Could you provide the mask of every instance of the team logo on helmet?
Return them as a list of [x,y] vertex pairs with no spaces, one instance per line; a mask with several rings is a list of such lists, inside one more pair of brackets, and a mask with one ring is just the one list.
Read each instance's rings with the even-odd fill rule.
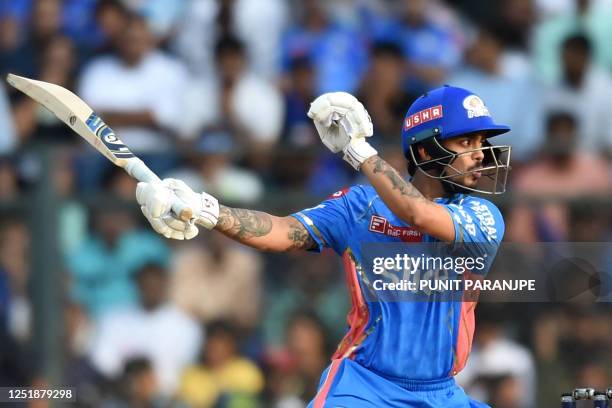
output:
[[463,102],[463,106],[467,111],[468,118],[473,118],[485,116],[491,116],[488,109],[485,105],[481,98],[475,95],[471,95],[466,97]]

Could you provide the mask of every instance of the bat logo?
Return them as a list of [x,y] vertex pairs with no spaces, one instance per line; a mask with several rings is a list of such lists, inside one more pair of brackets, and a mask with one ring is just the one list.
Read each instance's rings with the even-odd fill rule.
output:
[[71,115],[69,119],[69,122],[71,126],[75,126],[74,125],[76,122],[76,118],[77,120],[76,116],[72,115]]
[[134,156],[127,146],[125,146],[121,140],[114,134],[113,130],[109,127],[94,113],[92,113],[86,122],[87,125],[96,135],[115,157],[120,158],[130,158]]

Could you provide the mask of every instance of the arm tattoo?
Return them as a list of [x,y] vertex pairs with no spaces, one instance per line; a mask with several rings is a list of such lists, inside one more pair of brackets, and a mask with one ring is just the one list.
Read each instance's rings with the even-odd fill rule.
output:
[[299,249],[303,249],[307,250],[316,248],[317,244],[306,229],[298,220],[291,217],[290,222],[289,228],[288,237],[292,244],[288,249],[290,250]]
[[220,206],[220,211],[217,226],[219,230],[227,235],[241,239],[248,239],[254,237],[261,237],[269,234],[272,229],[272,220],[270,215],[266,213],[257,211]]
[[373,156],[367,160],[374,166],[373,171],[374,174],[381,173],[390,181],[394,190],[398,190],[401,195],[426,200],[426,198],[410,183],[405,181],[401,176],[394,168],[381,158],[378,156]]

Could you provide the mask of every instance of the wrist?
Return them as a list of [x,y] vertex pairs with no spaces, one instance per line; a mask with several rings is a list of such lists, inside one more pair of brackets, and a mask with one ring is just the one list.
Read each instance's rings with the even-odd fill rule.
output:
[[195,222],[199,225],[209,230],[211,230],[215,228],[218,222],[219,216],[219,203],[217,199],[211,195],[204,192],[198,194],[200,203],[199,212],[195,218]]
[[378,154],[377,150],[372,147],[366,140],[365,138],[353,138],[343,149],[343,159],[351,165],[355,170],[360,170],[361,166],[365,161],[374,156]]

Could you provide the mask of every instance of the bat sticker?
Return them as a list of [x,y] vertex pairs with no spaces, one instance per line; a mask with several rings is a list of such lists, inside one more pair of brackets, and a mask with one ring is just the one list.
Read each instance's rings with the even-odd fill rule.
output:
[[94,112],[89,117],[86,122],[87,125],[105,145],[116,158],[130,158],[135,156],[132,153],[114,133],[112,129],[105,124],[103,120],[98,117]]

